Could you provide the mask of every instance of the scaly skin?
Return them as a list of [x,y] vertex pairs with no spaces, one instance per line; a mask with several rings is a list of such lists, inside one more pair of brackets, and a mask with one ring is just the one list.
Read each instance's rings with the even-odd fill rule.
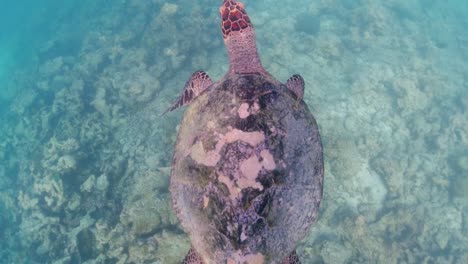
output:
[[270,77],[261,64],[256,45],[256,41],[254,29],[249,17],[246,12],[242,3],[231,0],[224,0],[222,5],[219,10],[222,18],[221,27],[223,37],[230,61],[230,68],[227,75],[234,73],[240,74],[251,73],[260,73]]
[[223,38],[225,39],[233,32],[247,30],[245,29],[253,27],[249,17],[246,12],[242,3],[238,2],[225,0],[223,4],[220,8],[220,11],[222,19],[222,23],[221,27],[223,34]]

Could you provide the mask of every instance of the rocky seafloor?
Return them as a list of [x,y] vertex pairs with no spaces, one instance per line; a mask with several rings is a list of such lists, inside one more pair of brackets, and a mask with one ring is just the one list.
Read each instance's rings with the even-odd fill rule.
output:
[[[168,189],[171,155],[182,110],[160,116],[182,89],[185,81],[194,70],[204,69],[216,80],[229,68],[218,26],[218,0],[190,1],[135,0],[113,1],[83,1],[83,5],[55,27],[55,34],[38,48],[33,66],[17,70],[8,83],[9,89],[21,89],[11,100],[0,124],[0,263],[179,263],[189,248],[189,243],[171,209]],[[256,29],[261,56],[266,69],[283,82],[293,73],[300,73],[306,81],[305,99],[319,123],[325,151],[325,187],[319,220],[297,249],[303,263],[468,263],[468,45],[468,5],[460,1],[402,0],[351,0],[287,1],[244,1]]]

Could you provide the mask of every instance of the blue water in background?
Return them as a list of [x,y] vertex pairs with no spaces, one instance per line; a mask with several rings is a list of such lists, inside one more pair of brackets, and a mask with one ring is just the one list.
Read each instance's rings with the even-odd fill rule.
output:
[[[202,69],[218,80],[229,67],[218,27],[218,0],[189,1],[90,1],[0,1],[0,263],[177,263],[188,249],[189,243],[171,211],[168,181],[176,129],[183,111],[159,117],[182,89],[183,84],[193,71]],[[468,263],[468,172],[468,1],[398,0],[273,1],[243,1],[256,29],[260,54],[266,69],[282,81],[299,71],[307,82],[305,100],[319,123],[325,150],[326,166],[324,198],[318,222],[297,250],[304,263]]]
[[[79,11],[79,4],[75,1],[64,1],[48,0],[43,2],[33,1],[2,1],[1,5],[0,16],[0,82],[3,88],[0,92],[0,98],[3,106],[11,102],[11,99],[21,91],[21,85],[15,85],[14,81],[22,81],[17,79],[22,77],[15,77],[21,73],[32,72],[37,70],[37,64],[40,63],[40,50],[49,42],[54,39],[55,30],[64,24],[70,24],[77,19],[70,16],[70,14]],[[72,30],[74,28],[71,24],[68,30]],[[9,110],[4,110],[2,114]]]

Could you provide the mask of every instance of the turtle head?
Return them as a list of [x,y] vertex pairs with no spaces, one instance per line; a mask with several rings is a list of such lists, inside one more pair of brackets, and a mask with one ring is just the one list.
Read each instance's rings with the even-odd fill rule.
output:
[[224,0],[222,5],[219,10],[221,15],[222,20],[221,27],[224,39],[228,38],[233,35],[236,35],[235,32],[239,32],[240,33],[245,31],[248,29],[252,29],[252,25],[249,17],[246,12],[243,3],[232,0]]
[[265,72],[260,62],[257,50],[254,29],[249,17],[242,3],[234,0],[224,0],[219,10],[221,17],[221,28],[225,45],[227,49],[230,61],[230,72],[241,73],[246,73]]

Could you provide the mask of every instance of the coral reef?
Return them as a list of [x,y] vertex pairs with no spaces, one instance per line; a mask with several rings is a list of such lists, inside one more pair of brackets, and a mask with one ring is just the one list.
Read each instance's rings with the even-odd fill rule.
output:
[[[17,70],[5,88],[17,87],[22,90],[0,107],[0,263],[179,263],[190,246],[171,209],[168,189],[172,150],[182,111],[160,116],[179,93],[191,71],[204,69],[215,79],[223,75],[228,66],[218,26],[217,1],[189,2],[185,1],[137,0],[115,2],[86,0],[70,14],[63,10],[60,17],[68,17],[52,27],[54,34],[38,48],[30,67]],[[282,81],[298,71],[306,81],[305,99],[316,117],[322,134],[326,160],[325,193],[318,222],[297,250],[305,263],[468,263],[468,177],[467,65],[468,51],[466,28],[468,7],[433,1],[403,0],[347,0],[297,1],[290,5],[274,0],[245,2],[256,29],[262,61],[268,71]]]

